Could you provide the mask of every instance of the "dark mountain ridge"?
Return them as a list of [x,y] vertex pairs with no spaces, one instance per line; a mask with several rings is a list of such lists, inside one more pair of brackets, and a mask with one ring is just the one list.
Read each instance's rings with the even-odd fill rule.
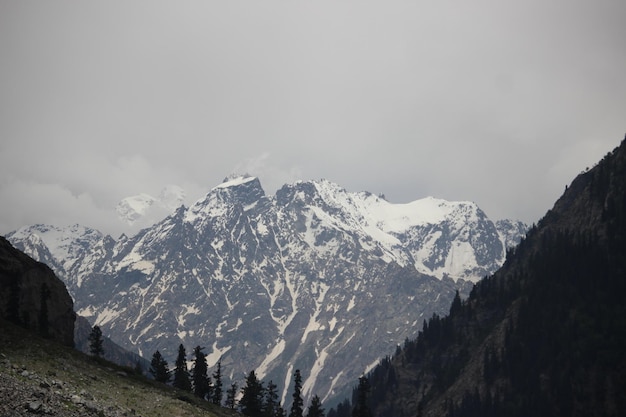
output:
[[73,310],[73,301],[63,283],[48,266],[31,258],[15,248],[4,238],[0,236],[0,319],[5,319],[31,330],[38,332],[43,336],[68,346],[74,346],[74,328],[75,314]]
[[626,412],[626,304],[622,299],[626,290],[626,139],[593,168],[579,175],[555,204],[514,250],[509,250],[503,268],[475,285],[466,301],[455,297],[447,317],[434,316],[424,323],[417,339],[408,342],[391,358],[386,358],[369,375],[371,387],[370,405],[374,416],[620,416]]

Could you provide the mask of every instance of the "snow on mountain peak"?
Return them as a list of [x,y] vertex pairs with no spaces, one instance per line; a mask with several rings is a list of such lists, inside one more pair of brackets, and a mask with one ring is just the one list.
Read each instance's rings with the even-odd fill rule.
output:
[[158,197],[154,197],[146,193],[141,193],[137,195],[126,197],[119,202],[115,209],[119,219],[129,226],[135,231],[142,227],[150,226],[170,214],[177,208],[184,204],[185,196],[185,192],[183,188],[175,185],[168,185],[162,189]]
[[[439,223],[452,216],[456,212],[470,214],[479,210],[475,203],[463,201],[449,201],[428,196],[408,203],[392,203],[381,197],[368,192],[349,192],[337,184],[327,180],[303,182],[299,181],[290,186],[307,194],[311,194],[311,186],[313,186],[319,197],[326,205],[343,211],[351,215],[363,225],[372,226],[388,233],[401,233],[412,227]],[[309,200],[304,199],[310,204],[319,204],[313,196],[309,195]],[[299,199],[305,198],[301,193]]]
[[225,214],[235,206],[241,205],[245,210],[251,208],[261,199],[265,197],[265,193],[258,178],[246,175],[232,175],[225,178],[222,183],[214,187],[203,197],[194,203],[184,215],[184,221],[193,223],[198,219],[205,221],[211,218],[219,217]]
[[222,183],[213,188],[213,190],[221,188],[227,188],[241,185],[259,179],[256,177],[245,174],[243,175],[237,175],[233,174],[225,178]]
[[124,220],[127,224],[131,225],[138,219],[147,213],[149,209],[157,200],[156,198],[144,193],[142,193],[137,195],[124,198],[117,204],[116,211],[120,219]]
[[[377,246],[388,262],[394,261],[403,266],[413,265],[419,271],[429,275],[476,280],[493,268],[492,259],[501,260],[505,253],[504,225],[494,226],[475,203],[466,201],[448,201],[430,196],[406,203],[393,203],[367,192],[350,192],[329,180],[299,181],[282,186],[274,196],[266,197],[258,177],[246,175],[229,175],[181,215],[185,222],[202,225],[240,210],[247,212],[267,209],[271,206],[278,210],[286,209],[301,212],[306,230],[300,238],[314,247],[337,231],[348,231],[358,238],[364,247]],[[129,225],[149,227],[172,213],[172,207],[182,202],[185,193],[180,187],[170,186],[165,188],[158,199],[145,194],[127,198],[120,206],[126,209],[124,217]],[[517,228],[510,225],[506,242],[515,242]],[[481,239],[491,243],[485,245],[475,245]],[[264,229],[266,221],[260,221],[258,227]]]
[[52,256],[54,260],[62,262],[62,265],[65,270],[70,270],[75,263],[94,243],[104,238],[103,234],[96,230],[76,224],[71,226],[62,227],[40,224],[23,227],[14,232],[7,235],[8,239],[27,242],[32,247],[40,246],[43,242],[47,250]]
[[379,198],[367,198],[364,202],[363,208],[373,222],[380,228],[388,232],[400,232],[405,231],[408,227],[439,223],[449,216],[454,209],[459,203],[453,202],[449,202],[431,197],[425,198],[402,204],[395,204]]
[[363,247],[377,247],[387,262],[394,261],[403,266],[413,265],[418,271],[441,279],[447,276],[456,280],[460,278],[475,281],[494,270],[503,259],[505,250],[499,231],[474,202],[462,201],[452,202],[432,197],[428,197],[402,204],[396,204],[367,192],[351,193],[338,185],[326,180],[300,182],[283,186],[277,193],[275,201],[279,207],[289,207],[304,214],[307,226],[302,238],[315,247],[322,240],[328,240],[339,231],[351,233]]

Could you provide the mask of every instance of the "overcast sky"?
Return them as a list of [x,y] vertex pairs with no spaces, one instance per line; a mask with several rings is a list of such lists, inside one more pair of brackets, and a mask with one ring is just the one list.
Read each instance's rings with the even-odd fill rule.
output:
[[324,1],[10,1],[0,0],[0,234],[34,222],[64,225],[79,223],[114,234],[121,229],[112,212],[120,198],[144,192],[156,196],[168,183],[182,186],[191,204],[233,172],[257,175],[269,195],[286,182],[325,178],[353,191],[384,193],[390,202],[403,203],[428,196],[476,202],[491,218],[516,218],[531,223],[542,217],[574,177],[618,145],[626,132],[626,6],[624,0]]

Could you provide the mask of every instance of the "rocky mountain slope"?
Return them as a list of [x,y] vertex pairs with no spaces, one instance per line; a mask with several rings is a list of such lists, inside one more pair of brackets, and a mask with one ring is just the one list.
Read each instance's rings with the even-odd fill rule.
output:
[[392,204],[369,193],[350,193],[329,181],[300,182],[282,187],[274,196],[267,196],[256,177],[229,178],[189,208],[180,207],[172,215],[131,237],[122,236],[118,241],[85,227],[60,228],[42,225],[23,228],[7,236],[15,245],[51,264],[65,280],[76,301],[77,310],[123,346],[149,356],[157,349],[173,362],[178,344],[206,346],[210,367],[220,360],[228,378],[239,381],[253,368],[262,379],[275,381],[282,389],[282,401],[288,400],[289,384],[295,368],[303,370],[303,396],[319,395],[325,401],[344,392],[349,383],[405,338],[415,336],[424,319],[447,310],[457,288],[467,295],[472,282],[496,270],[504,259],[505,245],[524,233],[524,227],[513,222],[493,223],[474,203],[446,201],[428,198],[405,204]]
[[39,415],[70,417],[87,416],[110,417],[145,416],[158,417],[183,416],[226,417],[239,415],[229,409],[218,407],[196,398],[192,395],[152,381],[134,374],[130,368],[123,368],[107,362],[89,357],[77,351],[36,335],[0,319],[0,415],[17,417]]
[[626,138],[617,149],[610,153],[595,167],[577,177],[554,206],[509,256],[501,270],[477,284],[466,301],[454,300],[448,317],[435,317],[425,322],[418,338],[408,342],[392,359],[388,358],[370,373],[372,415],[379,416],[582,416],[622,416],[626,411],[626,311],[623,295],[626,289]]

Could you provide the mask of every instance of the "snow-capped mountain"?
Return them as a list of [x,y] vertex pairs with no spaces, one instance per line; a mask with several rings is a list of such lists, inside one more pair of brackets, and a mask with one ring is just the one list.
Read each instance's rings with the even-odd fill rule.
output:
[[116,212],[119,218],[129,225],[133,224],[140,218],[145,215],[157,200],[156,197],[143,193],[133,196],[127,197],[121,200],[116,207]]
[[[338,395],[347,395],[358,377],[407,338],[416,336],[424,320],[435,314],[446,313],[456,289],[467,292],[472,282],[495,271],[504,260],[506,246],[514,238],[516,222],[493,223],[475,204],[427,198],[406,204],[393,204],[369,193],[351,193],[328,181],[299,182],[281,187],[274,196],[266,196],[257,177],[229,178],[190,207],[180,206],[174,213],[130,238],[125,236],[117,241],[85,228],[59,229],[47,226],[30,226],[6,236],[17,247],[49,261],[68,285],[79,313],[98,325],[119,344],[148,357],[157,349],[172,362],[181,342],[190,350],[197,345],[205,346],[210,367],[220,360],[227,377],[240,382],[252,368],[266,381],[273,380],[282,390],[282,403],[289,402],[289,385],[295,368],[303,374],[303,395],[308,398],[316,394],[326,401]],[[518,240],[526,230],[519,229]]]
[[124,198],[118,204],[115,209],[119,219],[136,231],[144,227],[150,226],[173,212],[177,208],[184,204],[185,196],[185,192],[181,187],[174,185],[170,185],[163,188],[158,197],[154,197],[148,194],[144,193]]
[[17,247],[38,261],[48,264],[65,283],[71,295],[75,298],[72,288],[81,287],[82,279],[99,270],[99,269],[110,254],[115,242],[110,236],[106,236],[97,230],[79,225],[74,225],[67,227],[62,227],[38,224],[33,226],[23,227],[6,236],[10,240],[17,243]]

